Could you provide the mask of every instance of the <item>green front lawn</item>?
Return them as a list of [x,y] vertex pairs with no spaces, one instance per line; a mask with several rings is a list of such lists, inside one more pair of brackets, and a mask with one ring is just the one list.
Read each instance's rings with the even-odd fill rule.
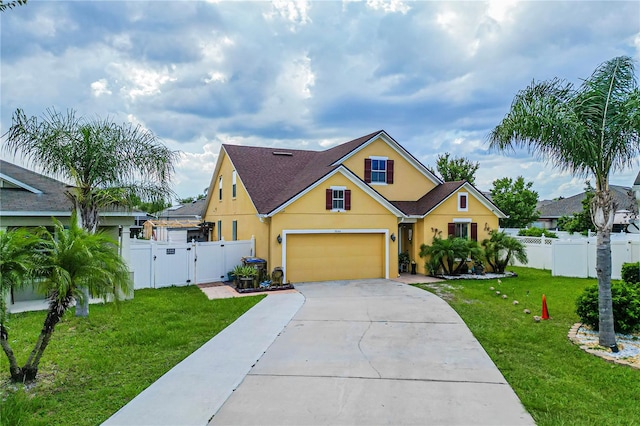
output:
[[[0,351],[0,425],[91,425],[100,424],[167,371],[218,333],[265,296],[210,300],[196,286],[136,291],[134,299],[122,303],[117,311],[113,305],[91,305],[89,319],[77,319],[71,309],[57,326],[41,362],[37,382],[26,390],[19,385],[17,393],[9,382],[8,362],[4,353]],[[45,311],[11,315],[9,322],[10,342],[20,364],[24,363],[35,343],[45,316]]]
[[[575,300],[585,287],[596,283],[595,279],[552,277],[549,271],[513,267],[508,269],[518,272],[519,277],[503,279],[501,285],[495,280],[480,280],[450,281],[430,288],[424,285],[420,287],[443,294],[453,308],[457,311],[488,353],[531,414],[539,425],[640,425],[640,370],[609,363],[598,357],[585,353],[567,339],[567,334],[571,326],[579,320],[575,312]],[[542,313],[542,294],[545,294],[551,320],[535,323],[532,317]],[[507,300],[495,294],[496,289],[509,296]],[[525,308],[532,310],[530,316],[523,313]],[[518,306],[512,303],[518,299]]]

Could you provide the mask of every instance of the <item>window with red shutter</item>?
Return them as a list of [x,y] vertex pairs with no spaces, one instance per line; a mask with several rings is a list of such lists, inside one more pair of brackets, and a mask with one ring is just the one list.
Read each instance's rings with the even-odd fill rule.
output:
[[344,195],[344,202],[345,210],[350,210],[351,208],[351,190],[345,190]]
[[394,178],[394,160],[387,160],[386,164],[387,170],[386,183],[389,184],[393,184]]
[[371,183],[371,164],[372,162],[370,158],[367,158],[363,161],[365,161],[364,170],[364,179],[366,183]]
[[448,236],[455,236],[455,223],[448,223]]
[[331,210],[332,208],[332,193],[333,193],[332,189],[326,189],[326,208],[327,210]]
[[477,241],[478,239],[477,232],[477,223],[471,223],[471,238],[473,241]]

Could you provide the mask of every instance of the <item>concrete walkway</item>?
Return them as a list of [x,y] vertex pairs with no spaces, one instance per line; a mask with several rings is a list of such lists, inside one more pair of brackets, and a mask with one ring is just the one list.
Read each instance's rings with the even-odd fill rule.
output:
[[376,425],[380,424],[513,425],[531,425],[535,424],[499,371],[458,315],[442,300],[430,293],[404,284],[387,280],[363,280],[338,282],[297,284],[296,288],[307,298],[304,305],[211,421],[211,425]]
[[108,420],[106,425],[202,425],[206,424],[289,425],[361,424],[531,425],[535,424],[501,374],[458,315],[443,301],[430,293],[393,280],[367,280],[296,284],[301,293],[270,295],[205,345],[161,378]]
[[103,425],[205,425],[239,385],[255,363],[259,359],[288,323],[304,302],[304,297],[297,293],[270,295],[253,307],[237,320],[160,378],[107,420]]

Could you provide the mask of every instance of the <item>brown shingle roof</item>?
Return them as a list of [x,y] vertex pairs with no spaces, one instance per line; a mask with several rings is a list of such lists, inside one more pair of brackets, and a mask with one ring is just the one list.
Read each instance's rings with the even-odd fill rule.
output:
[[382,131],[377,131],[324,151],[298,150],[230,145],[223,146],[252,200],[259,214],[267,214],[286,202],[338,167],[331,165]]
[[[380,130],[358,138],[324,151],[314,151],[228,145],[222,145],[252,200],[259,214],[268,214],[297,195],[340,166],[339,161],[368,141],[384,131]],[[416,201],[390,201],[394,206],[407,215],[425,215],[465,184],[465,181],[443,182]]]
[[395,206],[407,215],[425,215],[465,184],[465,181],[455,181],[451,182],[445,182],[437,186],[416,201],[391,201]]

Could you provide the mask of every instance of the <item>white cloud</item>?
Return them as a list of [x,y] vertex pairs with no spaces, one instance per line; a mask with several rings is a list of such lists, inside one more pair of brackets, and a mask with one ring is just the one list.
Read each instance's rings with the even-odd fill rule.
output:
[[518,5],[518,1],[508,0],[492,0],[487,3],[489,3],[487,11],[487,15],[491,18],[498,22],[501,22],[509,20],[512,18],[511,11]]
[[[66,2],[58,7],[49,2],[38,2],[2,17],[0,127],[6,130],[16,107],[36,116],[52,106],[62,110],[72,107],[84,115],[127,117],[134,123],[143,123],[173,149],[185,152],[179,163],[180,196],[196,195],[208,184],[210,171],[221,143],[293,148],[325,149],[383,127],[417,158],[432,167],[438,154],[446,152],[480,162],[479,187],[488,189],[495,178],[523,174],[544,197],[580,193],[584,181],[558,172],[522,153],[506,156],[486,153],[486,135],[507,112],[514,94],[534,79],[565,78],[575,81],[588,76],[602,61],[621,54],[640,58],[640,35],[636,21],[628,18],[640,14],[640,2],[620,1],[614,9],[607,2],[430,2],[372,1],[180,2],[154,7],[152,2]],[[611,178],[613,183],[629,185],[637,173],[637,168]]]
[[91,87],[94,97],[98,97],[102,95],[110,95],[112,94],[111,90],[108,89],[108,84],[107,80],[103,78],[99,80],[92,83],[91,82]]
[[306,118],[308,111],[308,101],[313,95],[312,90],[315,84],[315,76],[311,67],[311,59],[306,54],[294,58],[282,64],[280,72],[273,85],[269,90],[262,109],[268,116],[270,121],[284,121],[292,124],[297,123]]
[[273,0],[271,3],[271,10],[263,15],[267,20],[272,20],[278,17],[290,22],[291,24],[290,29],[293,33],[301,26],[308,24],[312,22],[308,13],[310,6],[309,2],[306,0],[295,1],[283,0]]
[[167,83],[177,81],[177,78],[171,75],[175,70],[175,66],[168,67],[164,67],[160,70],[155,70],[133,63],[117,63],[112,66],[119,72],[121,79],[126,81],[130,84],[126,84],[119,90],[127,97],[135,101],[136,98],[158,94],[161,92],[161,87]]
[[382,11],[386,13],[399,13],[406,14],[411,8],[402,0],[367,0],[367,6],[374,10],[378,10]]

